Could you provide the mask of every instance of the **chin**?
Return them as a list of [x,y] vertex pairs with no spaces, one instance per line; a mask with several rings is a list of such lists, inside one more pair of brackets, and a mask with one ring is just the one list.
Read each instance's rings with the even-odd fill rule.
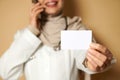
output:
[[63,11],[45,11],[48,16],[57,16]]

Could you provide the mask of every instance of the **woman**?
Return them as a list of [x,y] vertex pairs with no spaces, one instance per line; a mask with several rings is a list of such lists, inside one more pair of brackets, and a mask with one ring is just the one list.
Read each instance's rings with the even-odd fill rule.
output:
[[[79,69],[84,71],[90,74],[92,74],[104,71],[111,65],[111,62],[113,58],[112,53],[104,46],[100,44],[96,43],[92,43],[91,42],[90,47],[87,51],[77,50],[78,51],[72,50],[60,50],[60,31],[63,30],[82,30],[86,28],[81,24],[81,19],[77,17],[72,18],[72,19],[68,17],[64,17],[62,13],[63,8],[64,0],[39,0],[35,3],[31,9],[30,14],[30,22],[28,27],[27,28],[16,33],[15,38],[15,39],[10,47],[4,54],[1,58],[0,61],[0,74],[4,80],[18,80],[19,78],[24,71],[26,79],[27,80],[79,80],[78,75],[78,71]],[[86,57],[85,58],[84,54],[87,53]]]

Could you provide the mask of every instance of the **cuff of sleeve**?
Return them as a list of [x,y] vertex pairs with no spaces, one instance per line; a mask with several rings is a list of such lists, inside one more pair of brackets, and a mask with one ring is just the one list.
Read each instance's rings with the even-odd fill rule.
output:
[[83,64],[86,69],[88,65],[87,66],[87,61],[89,60],[85,59],[82,64]]
[[40,31],[36,28],[30,25],[29,24],[28,28],[31,32],[37,36],[40,34]]
[[76,63],[76,67],[81,70],[89,74],[93,74],[98,73],[93,71],[92,71],[86,67],[88,66],[84,64],[86,63],[85,62],[87,50],[79,50],[81,51],[77,50],[79,51],[75,51],[75,55]]

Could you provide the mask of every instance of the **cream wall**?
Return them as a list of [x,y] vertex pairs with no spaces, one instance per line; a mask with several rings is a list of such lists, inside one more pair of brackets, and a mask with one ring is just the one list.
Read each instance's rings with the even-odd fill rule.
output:
[[[65,14],[71,16],[78,15],[76,16],[81,16],[83,20],[83,23],[88,27],[93,30],[94,35],[99,42],[108,47],[117,59],[117,63],[113,66],[113,68],[106,72],[98,74],[92,76],[92,80],[119,80],[120,78],[120,68],[119,70],[120,62],[120,41],[120,19],[120,0],[65,0]],[[8,48],[13,39],[13,36],[15,32],[19,29],[21,29],[26,26],[28,25],[28,15],[31,4],[30,0],[0,0],[0,55]]]

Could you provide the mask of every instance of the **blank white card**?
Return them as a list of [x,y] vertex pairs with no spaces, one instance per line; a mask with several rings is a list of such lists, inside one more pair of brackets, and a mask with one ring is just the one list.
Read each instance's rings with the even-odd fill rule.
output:
[[79,31],[74,30],[70,30],[66,31],[65,30],[61,31],[61,49],[66,49],[77,50],[81,50],[82,49],[83,50],[88,49],[90,44],[92,40],[92,31],[90,30],[77,30]]

